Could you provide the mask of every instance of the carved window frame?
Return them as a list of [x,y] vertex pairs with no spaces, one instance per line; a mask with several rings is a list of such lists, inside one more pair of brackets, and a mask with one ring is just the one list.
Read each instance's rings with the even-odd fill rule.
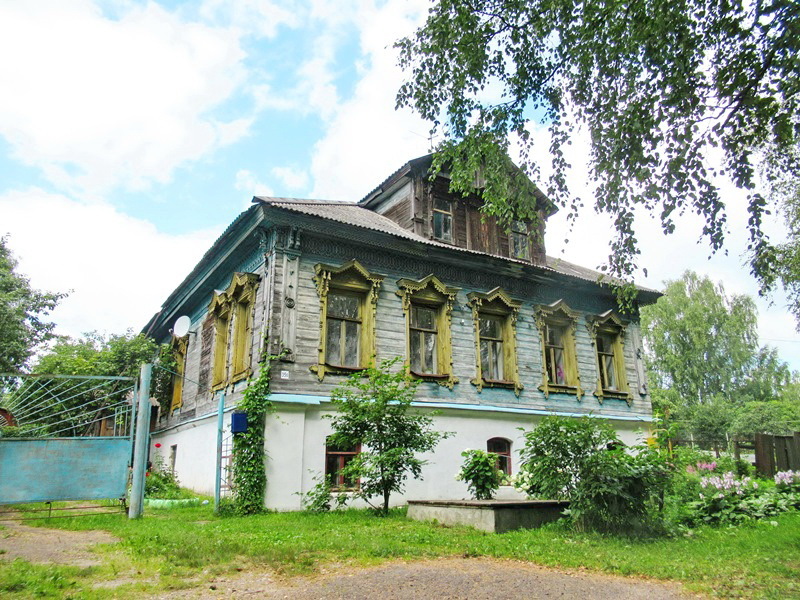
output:
[[[431,274],[420,280],[402,279],[397,282],[398,288],[397,294],[402,300],[402,307],[405,315],[406,329],[406,348],[407,366],[412,377],[427,381],[434,381],[452,390],[454,385],[458,380],[454,375],[453,365],[451,328],[452,322],[452,309],[460,288],[446,286],[435,275]],[[411,352],[412,318],[412,310],[414,306],[422,306],[434,309],[436,313],[437,355],[437,370],[436,374],[412,372],[411,368],[412,362]]]
[[[594,393],[601,405],[606,398],[622,399],[626,401],[628,405],[632,404],[633,398],[628,382],[625,363],[624,342],[627,325],[614,311],[610,310],[599,315],[586,317],[588,331],[595,350],[595,367],[597,374],[596,388]],[[613,360],[616,375],[619,386],[618,390],[603,389],[600,366],[600,355],[598,351],[597,338],[602,334],[612,336]]]
[[209,315],[213,317],[214,329],[214,336],[212,370],[212,392],[221,389],[229,384],[249,377],[252,372],[249,361],[252,344],[252,321],[257,287],[260,279],[258,275],[251,273],[234,273],[230,284],[225,291],[215,292],[208,309]]
[[[377,353],[375,331],[377,320],[377,302],[379,292],[384,276],[370,272],[354,258],[339,267],[320,263],[314,266],[315,272],[314,281],[320,301],[320,342],[318,348],[318,363],[310,367],[322,382],[327,373],[336,374],[347,374],[364,369],[372,363]],[[359,366],[353,368],[330,365],[326,361],[328,296],[331,290],[355,295],[360,299],[361,329],[359,344]]]
[[[498,287],[487,293],[473,292],[468,294],[468,305],[472,308],[475,340],[476,364],[476,377],[470,381],[480,392],[484,387],[513,389],[518,397],[523,387],[519,375],[516,346],[516,322],[521,303],[512,299],[505,291]],[[504,380],[488,380],[484,378],[481,361],[481,350],[480,321],[482,315],[502,318],[503,362]]]
[[231,363],[232,367],[231,382],[235,382],[249,377],[252,373],[250,356],[252,347],[252,333],[256,295],[259,279],[256,274],[236,273],[227,292],[231,299],[233,316],[233,323],[232,354]]
[[176,364],[176,372],[172,374],[171,393],[170,413],[182,407],[182,401],[183,383],[185,375],[185,368],[188,349],[188,335],[179,338],[173,335],[171,345],[173,351]]
[[[577,360],[577,331],[578,313],[570,309],[568,305],[561,299],[549,305],[540,305],[535,308],[534,315],[537,326],[540,335],[542,368],[542,383],[539,388],[547,399],[551,393],[563,393],[575,395],[578,400],[583,396]],[[566,384],[550,383],[547,365],[547,327],[558,327],[564,331],[564,344],[563,353]]]

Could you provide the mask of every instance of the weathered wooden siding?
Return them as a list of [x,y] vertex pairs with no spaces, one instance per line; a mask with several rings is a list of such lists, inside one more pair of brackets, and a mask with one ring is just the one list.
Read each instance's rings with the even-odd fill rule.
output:
[[[239,272],[247,268],[261,276],[254,308],[250,364],[255,371],[260,357],[267,323],[269,327],[269,351],[276,354],[285,346],[292,353],[276,365],[272,385],[274,392],[327,396],[345,377],[328,374],[321,383],[309,367],[317,364],[320,339],[320,302],[313,280],[315,263],[338,265],[355,258],[371,271],[385,275],[378,302],[377,345],[378,360],[406,355],[405,319],[397,292],[397,281],[402,278],[420,279],[432,272],[447,285],[461,288],[452,315],[453,369],[459,381],[452,391],[434,383],[422,383],[418,390],[418,401],[525,408],[616,416],[650,417],[651,409],[649,399],[642,395],[644,370],[637,362],[637,350],[641,344],[637,325],[633,322],[628,328],[624,348],[628,384],[634,396],[631,407],[624,400],[606,399],[602,405],[593,394],[597,380],[596,356],[586,324],[585,316],[599,314],[613,307],[611,298],[588,294],[576,288],[560,288],[526,279],[514,267],[479,270],[467,259],[460,262],[434,263],[419,257],[406,256],[365,246],[357,241],[341,242],[305,235],[301,244],[288,248],[281,243],[254,262],[253,256],[242,259]],[[475,375],[475,341],[472,314],[467,302],[467,294],[472,291],[487,292],[498,285],[523,304],[518,316],[516,341],[519,375],[524,388],[518,398],[512,390],[484,388],[480,393],[470,381]],[[583,396],[580,400],[570,394],[552,394],[547,399],[539,389],[542,382],[542,352],[540,335],[534,319],[534,306],[554,302],[563,298],[570,307],[581,314],[577,328],[577,359]],[[201,370],[210,357],[203,358],[203,325],[207,309],[207,305],[195,309],[188,348],[182,407],[173,415],[165,416],[159,425],[164,427],[214,412],[218,403],[208,387],[200,390]],[[247,383],[243,381],[226,387],[226,405],[235,404]],[[221,280],[215,289],[226,289],[231,275]]]
[[413,215],[412,202],[413,184],[410,182],[393,194],[377,208],[376,212],[385,216],[398,224],[402,227],[409,230],[413,230]]
[[[208,319],[208,305],[211,300],[210,296],[207,301],[196,307],[189,314],[192,320],[187,349],[184,384],[182,390],[182,406],[171,415],[162,414],[159,425],[161,427],[179,423],[213,412],[217,409],[217,401],[210,389],[212,356],[214,341],[213,319]],[[220,275],[213,288],[220,290],[227,288],[234,272],[248,272],[258,274],[261,278],[258,286],[252,316],[251,341],[249,359],[250,368],[255,370],[260,356],[266,315],[272,306],[268,299],[273,287],[272,264],[271,256],[265,261],[264,251],[256,247],[247,255],[242,257],[237,266],[226,275]],[[226,406],[237,402],[237,393],[247,384],[244,380],[226,389]],[[233,340],[232,335],[228,335],[229,345]]]
[[[558,289],[502,274],[472,271],[459,265],[437,265],[314,238],[306,238],[299,264],[296,304],[292,310],[296,311],[295,363],[281,365],[280,370],[285,371],[288,379],[273,378],[273,391],[300,394],[329,395],[332,389],[342,383],[344,377],[328,374],[321,383],[309,368],[317,362],[320,334],[320,302],[312,278],[315,263],[340,264],[355,257],[368,269],[386,276],[380,291],[378,306],[377,344],[378,360],[405,355],[405,320],[397,290],[397,280],[406,277],[418,279],[432,273],[448,285],[461,287],[453,313],[452,334],[454,371],[459,380],[452,391],[433,383],[423,383],[418,390],[418,399],[428,401],[533,408],[613,415],[650,416],[650,401],[640,395],[641,382],[636,363],[637,324],[630,324],[625,341],[625,360],[628,382],[635,399],[630,408],[624,400],[608,399],[601,405],[593,394],[597,380],[596,357],[585,318],[612,308],[611,300],[596,298],[570,290]],[[480,393],[469,381],[475,374],[475,341],[471,309],[467,305],[467,293],[473,291],[486,292],[499,285],[523,302],[517,325],[517,351],[519,371],[524,388],[519,397],[508,389],[485,389]],[[547,400],[538,388],[542,382],[542,352],[540,336],[534,320],[534,307],[538,304],[548,304],[563,298],[573,310],[581,312],[577,330],[577,354],[581,385],[585,394],[580,400],[570,394],[551,394]],[[279,325],[275,323],[272,331],[280,331]],[[276,306],[281,301],[276,290]],[[276,273],[275,282],[282,276]]]

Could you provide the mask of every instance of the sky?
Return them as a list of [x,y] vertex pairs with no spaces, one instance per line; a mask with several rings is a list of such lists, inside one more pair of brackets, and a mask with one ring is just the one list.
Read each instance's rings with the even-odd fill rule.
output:
[[[52,315],[60,334],[75,336],[91,330],[109,334],[141,329],[224,229],[258,195],[357,201],[405,162],[430,151],[429,126],[409,111],[395,111],[395,94],[403,79],[393,42],[422,24],[429,5],[423,0],[308,0],[304,1],[216,0],[145,2],[122,0],[5,0],[0,3],[0,179],[0,231],[35,288],[69,293]],[[690,268],[723,283],[727,293],[758,295],[744,260],[746,214],[744,196],[726,181],[719,181],[729,212],[726,252],[711,256],[707,244],[698,242],[702,224],[695,215],[684,215],[674,235],[663,236],[658,225],[645,213],[636,222],[642,252],[637,283],[658,289]],[[549,254],[595,269],[607,258],[612,221],[586,208],[576,224],[569,226],[561,213],[549,220],[546,241]],[[761,343],[777,346],[782,358],[800,371],[800,338],[782,295],[757,300]],[[581,131],[570,146],[572,186],[589,199],[586,137]],[[779,220],[767,224],[773,241],[785,235]],[[547,131],[535,128],[546,163]]]

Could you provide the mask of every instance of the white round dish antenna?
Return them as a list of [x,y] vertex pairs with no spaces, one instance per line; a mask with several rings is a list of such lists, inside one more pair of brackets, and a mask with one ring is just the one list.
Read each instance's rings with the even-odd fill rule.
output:
[[175,323],[173,328],[173,332],[174,336],[179,338],[183,337],[188,334],[191,323],[190,317],[185,315],[178,318]]

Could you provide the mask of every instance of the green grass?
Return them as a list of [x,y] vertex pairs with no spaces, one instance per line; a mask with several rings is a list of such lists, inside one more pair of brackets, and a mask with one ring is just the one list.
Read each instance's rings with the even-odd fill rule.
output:
[[[464,527],[448,528],[405,520],[404,511],[396,510],[385,519],[360,510],[325,514],[281,513],[249,517],[216,518],[208,506],[165,511],[148,511],[143,519],[131,522],[121,515],[107,515],[37,522],[47,526],[68,529],[105,529],[122,539],[122,543],[104,548],[106,565],[87,570],[0,562],[0,597],[27,597],[102,598],[199,584],[212,575],[244,566],[265,566],[287,575],[312,572],[324,563],[373,564],[389,559],[416,559],[449,556],[485,556],[516,559],[562,568],[583,568],[615,574],[681,581],[689,590],[723,597],[800,598],[800,513],[787,514],[778,518],[729,529],[702,529],[688,536],[650,540],[639,540],[572,532],[556,525],[536,530],[514,532],[500,535],[486,534]],[[132,575],[135,581],[113,590],[92,588],[92,583]]]

